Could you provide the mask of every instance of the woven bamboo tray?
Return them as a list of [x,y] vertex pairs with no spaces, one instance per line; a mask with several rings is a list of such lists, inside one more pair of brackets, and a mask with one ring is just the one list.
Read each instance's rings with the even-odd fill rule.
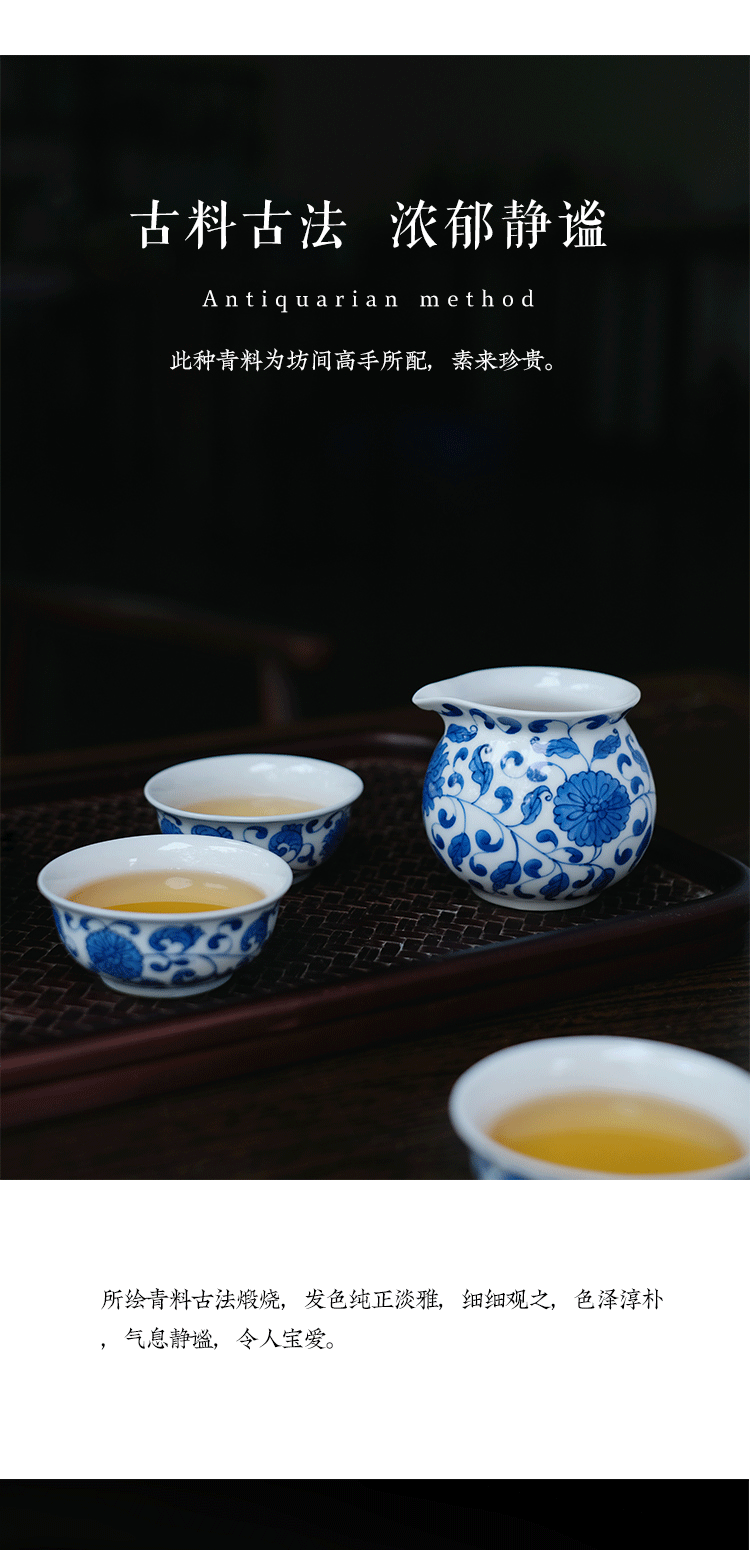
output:
[[347,764],[361,775],[366,791],[353,810],[351,829],[337,855],[284,899],[274,937],[258,959],[216,991],[165,1003],[115,993],[69,958],[56,934],[49,905],[36,891],[35,875],[54,855],[94,841],[155,830],[155,815],[141,794],[143,781],[153,770],[126,769],[93,791],[11,807],[4,816],[2,1069],[5,1125],[22,1124],[392,1038],[459,1019],[580,993],[593,987],[651,978],[733,949],[747,915],[747,871],[739,862],[658,829],[637,871],[577,912],[524,913],[488,905],[453,878],[430,851],[421,822],[421,785],[433,744],[426,738],[387,732],[364,733],[278,744],[279,751],[302,752]]

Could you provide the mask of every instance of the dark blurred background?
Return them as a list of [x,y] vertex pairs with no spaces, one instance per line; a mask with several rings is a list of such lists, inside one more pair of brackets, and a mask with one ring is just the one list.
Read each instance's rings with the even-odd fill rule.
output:
[[[4,63],[4,749],[13,756],[401,706],[424,681],[505,661],[555,662],[638,676],[676,671],[744,675],[747,637],[747,70],[741,57],[8,57]],[[313,371],[170,370],[174,351],[426,350],[433,371]],[[551,371],[454,371],[451,358],[457,350],[541,351]],[[436,207],[435,247],[392,248],[392,213],[421,199]],[[491,203],[492,241],[453,250],[445,226],[456,201]],[[505,249],[504,206],[539,200],[551,222],[535,249]],[[563,246],[565,205],[596,199],[605,213],[601,250]],[[303,215],[326,199],[342,214],[341,247],[302,248]],[[229,235],[185,240],[197,200],[228,205]],[[255,248],[244,213],[264,210],[286,211],[281,245]],[[169,217],[170,243],[140,245],[154,197]],[[266,290],[271,307],[248,310],[243,297]],[[465,305],[485,289],[495,297],[494,311]],[[440,296],[439,309],[419,309],[424,292]],[[220,307],[201,307],[210,287]]]
[[3,1484],[4,1520],[0,1541],[9,1550],[85,1550],[94,1546],[158,1545],[163,1550],[198,1542],[212,1546],[227,1542],[282,1550],[460,1550],[653,1550],[666,1542],[688,1546],[697,1543],[697,1523],[720,1524],[723,1550],[743,1550],[747,1540],[747,1481],[718,1480],[497,1480],[443,1481],[16,1481]]

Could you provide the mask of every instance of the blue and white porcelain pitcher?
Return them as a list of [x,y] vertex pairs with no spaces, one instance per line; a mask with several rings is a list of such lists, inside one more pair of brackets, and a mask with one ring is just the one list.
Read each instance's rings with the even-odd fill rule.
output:
[[423,816],[429,842],[446,867],[489,901],[514,909],[545,910],[580,907],[626,875],[642,857],[652,836],[656,807],[653,779],[645,757],[624,716],[641,699],[638,687],[622,679],[589,671],[550,667],[506,667],[476,671],[425,686],[412,697],[415,705],[442,715],[446,729],[428,765],[423,790]]

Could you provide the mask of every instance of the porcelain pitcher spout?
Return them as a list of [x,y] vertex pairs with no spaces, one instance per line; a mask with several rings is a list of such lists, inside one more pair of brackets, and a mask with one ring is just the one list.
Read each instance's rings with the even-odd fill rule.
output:
[[476,671],[424,686],[413,697],[414,704],[443,716],[445,731],[430,761],[423,787],[423,818],[429,842],[440,861],[488,901],[519,910],[548,910],[581,907],[624,877],[640,862],[652,837],[656,806],[654,784],[648,762],[625,717],[641,698],[639,688],[624,679],[582,670],[550,667],[507,667]]

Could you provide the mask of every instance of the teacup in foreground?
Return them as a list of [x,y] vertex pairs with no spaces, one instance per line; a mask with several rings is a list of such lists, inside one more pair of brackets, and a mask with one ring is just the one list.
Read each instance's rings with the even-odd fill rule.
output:
[[50,901],[59,936],[70,955],[84,968],[96,973],[108,987],[129,994],[153,997],[180,997],[218,988],[237,968],[255,959],[274,929],[280,901],[293,882],[291,868],[279,857],[234,841],[203,836],[187,838],[151,834],[102,842],[70,851],[46,865],[36,879],[40,892]]
[[440,860],[485,900],[515,909],[544,911],[581,907],[628,873],[643,855],[652,836],[656,807],[653,779],[646,758],[624,716],[639,701],[641,692],[629,681],[586,670],[543,667],[509,667],[476,671],[425,686],[413,696],[414,704],[442,715],[446,730],[429,763],[424,782],[423,817],[428,839]]
[[451,1122],[469,1149],[472,1172],[481,1179],[750,1178],[750,1076],[732,1064],[690,1049],[637,1038],[585,1036],[532,1041],[492,1054],[466,1071],[452,1089],[449,1106]]
[[296,882],[334,854],[347,830],[351,806],[364,790],[361,778],[345,766],[296,755],[255,753],[221,756],[186,762],[161,771],[148,781],[143,792],[156,811],[162,833],[234,839],[260,847],[285,860],[291,866]]

